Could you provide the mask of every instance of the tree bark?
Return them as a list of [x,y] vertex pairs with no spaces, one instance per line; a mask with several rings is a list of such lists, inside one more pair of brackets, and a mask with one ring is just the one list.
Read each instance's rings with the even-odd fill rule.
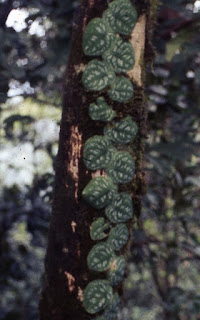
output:
[[[88,115],[88,107],[90,103],[94,102],[99,93],[86,92],[82,85],[81,78],[85,65],[91,60],[83,54],[82,45],[82,36],[86,25],[93,17],[100,17],[107,6],[107,0],[82,0],[77,11],[74,22],[71,53],[69,59],[66,84],[64,86],[63,109],[59,141],[59,149],[57,158],[54,197],[45,264],[45,278],[40,301],[40,320],[88,320],[92,318],[82,307],[83,291],[89,281],[105,276],[89,272],[86,261],[88,253],[94,243],[90,240],[89,231],[92,220],[103,212],[94,210],[83,201],[81,194],[83,189],[94,175],[87,171],[82,160],[82,149],[86,140],[96,133],[102,135],[104,124],[91,120]],[[129,76],[133,82],[135,91],[133,98],[126,104],[115,103],[107,97],[106,93],[102,93],[110,105],[123,117],[130,115],[136,122],[138,126],[138,134],[131,146],[136,165],[136,173],[133,182],[129,184],[128,191],[133,197],[135,213],[138,225],[141,209],[141,198],[145,190],[145,182],[143,166],[143,159],[145,139],[147,134],[146,129],[146,121],[147,111],[144,90],[144,80],[146,64],[145,56],[149,58],[150,51],[149,40],[149,31],[151,27],[151,6],[149,1],[136,0],[134,4],[138,12],[139,19],[131,35],[130,40],[135,50],[136,60],[134,69],[130,71]],[[97,171],[95,175],[101,175],[102,171]],[[124,187],[119,191],[125,191]]]

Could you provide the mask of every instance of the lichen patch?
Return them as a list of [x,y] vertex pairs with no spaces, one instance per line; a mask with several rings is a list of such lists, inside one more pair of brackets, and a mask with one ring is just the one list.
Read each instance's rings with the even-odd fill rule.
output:
[[68,287],[70,292],[73,292],[75,288],[75,278],[71,275],[73,274],[71,274],[66,271],[64,273],[67,278],[68,282]]
[[142,86],[142,72],[141,59],[144,52],[145,44],[145,37],[146,21],[146,17],[144,13],[138,20],[131,34],[131,39],[130,41],[134,49],[135,55],[135,64],[133,68],[127,73],[131,79],[132,80],[139,86]]

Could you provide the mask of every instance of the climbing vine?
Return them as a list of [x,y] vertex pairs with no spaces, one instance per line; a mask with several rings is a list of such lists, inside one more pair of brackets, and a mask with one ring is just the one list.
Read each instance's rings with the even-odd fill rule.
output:
[[[118,285],[123,281],[126,262],[124,257],[121,253],[129,238],[129,230],[126,224],[133,216],[133,205],[131,196],[125,192],[118,192],[118,184],[128,183],[133,180],[135,167],[134,160],[129,151],[129,145],[137,134],[137,125],[130,116],[118,121],[112,121],[118,114],[106,102],[103,96],[99,96],[96,101],[89,105],[89,115],[92,120],[107,122],[102,135],[95,135],[86,141],[83,152],[83,161],[89,170],[104,169],[105,175],[93,178],[83,190],[82,195],[89,205],[97,209],[105,209],[105,217],[99,217],[92,222],[90,229],[90,236],[93,241],[100,241],[93,246],[88,255],[87,260],[88,268],[92,271],[106,273],[106,280],[98,279],[90,282],[84,290],[84,307],[89,314],[103,313],[94,319],[99,320],[115,320],[120,304],[120,300],[117,290]],[[137,20],[137,12],[129,0],[115,0],[110,3],[101,18],[94,18],[87,24],[83,37],[83,51],[87,55],[95,58],[88,63],[82,75],[82,82],[85,89],[91,91],[100,91],[104,90],[110,99],[115,102],[124,103],[133,97],[134,91],[132,83],[126,75],[120,75],[132,69],[135,62],[134,51],[130,42],[124,40],[124,36],[129,35],[133,29]],[[95,59],[100,55],[102,59]]]

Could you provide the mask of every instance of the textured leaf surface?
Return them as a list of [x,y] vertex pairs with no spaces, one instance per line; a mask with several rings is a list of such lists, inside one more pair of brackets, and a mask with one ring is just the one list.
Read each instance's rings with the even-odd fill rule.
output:
[[90,61],[86,67],[85,71],[83,72],[82,81],[85,88],[92,91],[98,91],[103,89],[110,85],[113,80],[115,77],[115,75],[112,69],[104,62],[95,59],[91,61]]
[[133,208],[132,199],[130,195],[126,193],[122,193],[118,195],[117,195],[115,199],[112,202],[112,203],[105,208],[105,213],[107,217],[112,223],[116,223],[125,222],[132,218],[133,214]]
[[100,243],[99,243],[94,246],[93,247],[89,253],[87,259],[88,268],[91,270],[102,272],[100,271],[106,271],[109,267],[113,259],[114,257],[115,259],[115,254],[111,246],[106,242],[102,242]]
[[120,284],[123,280],[125,271],[125,267],[126,263],[125,259],[123,255],[116,257],[116,258],[113,262],[111,267],[108,273],[108,279],[113,287]]
[[84,291],[84,297],[83,301],[84,307],[88,313],[93,314],[94,314],[104,309],[108,304],[110,302],[113,295],[112,287],[110,286],[108,281],[104,280],[94,280],[88,284]]
[[138,131],[136,123],[130,118],[132,117],[127,117],[117,123],[114,123],[114,125],[112,128],[106,127],[104,130],[104,134],[108,137],[114,142],[120,144],[127,144],[131,142],[135,137]]
[[93,179],[92,179],[84,189],[82,194],[84,198],[89,204],[95,208],[100,209],[111,203],[112,199],[116,196],[117,190],[117,186],[113,184],[113,182],[111,178],[107,177],[97,177]]
[[85,54],[89,56],[94,56],[103,54],[112,44],[112,43],[116,37],[115,35],[107,25],[103,19],[99,18],[93,18],[88,24],[84,32],[83,39],[83,49]]
[[99,97],[96,103],[91,103],[89,107],[89,115],[93,120],[108,121],[112,121],[116,114],[116,112],[109,107],[105,101],[103,97]]
[[102,136],[95,135],[87,140],[84,147],[83,154],[83,159],[85,164],[88,169],[93,170],[102,169],[106,167],[110,162],[113,154],[116,150],[113,148],[111,143],[106,137]]
[[112,160],[111,164],[105,170],[107,175],[110,176],[114,183],[125,183],[130,182],[133,178],[135,169],[135,165],[134,160],[131,155],[127,152],[122,151],[114,154]]
[[109,91],[109,96],[113,101],[124,102],[128,101],[131,97],[132,98],[134,91],[133,86],[130,80],[124,77],[116,77],[114,82],[113,82],[110,90]]
[[107,307],[106,307],[104,312],[103,315],[106,320],[115,320],[120,307],[120,299],[118,294],[116,293],[115,293],[112,298],[110,302]]
[[113,249],[114,250],[119,250],[127,243],[129,236],[129,232],[127,227],[126,224],[119,224],[112,228],[111,230],[107,242]]
[[103,57],[107,63],[111,65],[114,70],[118,73],[125,72],[132,69],[134,65],[135,61],[134,51],[132,46],[130,42],[126,42],[121,39],[122,38],[117,38],[112,48],[108,50],[104,53]]
[[113,30],[117,33],[123,34],[125,35],[129,35],[133,29],[137,21],[137,13],[135,9],[129,1],[121,1],[117,0],[112,2],[109,5],[109,9],[108,9],[104,12],[103,17],[109,24]]
[[92,240],[99,240],[103,239],[108,236],[108,234],[104,232],[106,230],[110,228],[110,224],[105,222],[105,219],[102,217],[101,217],[97,219],[92,223],[90,231],[90,235]]

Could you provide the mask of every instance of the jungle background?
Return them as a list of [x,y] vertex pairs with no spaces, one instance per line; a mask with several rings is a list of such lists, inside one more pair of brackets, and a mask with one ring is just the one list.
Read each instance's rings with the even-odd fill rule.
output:
[[[120,320],[200,320],[200,196],[200,93],[200,1],[178,0],[162,0],[160,5],[152,39],[156,54],[153,62],[147,70],[148,138],[146,142],[145,166],[147,185],[147,192],[143,199],[143,209],[140,228],[135,226],[130,254],[124,293],[124,302],[119,316]],[[54,176],[54,167],[58,144],[59,124],[61,116],[63,81],[65,75],[70,46],[74,10],[78,7],[78,2],[69,0],[0,0],[0,106],[1,116],[0,183],[1,187],[0,222],[0,320],[39,320],[38,304],[44,270],[44,259],[47,242],[48,223],[50,218]]]

